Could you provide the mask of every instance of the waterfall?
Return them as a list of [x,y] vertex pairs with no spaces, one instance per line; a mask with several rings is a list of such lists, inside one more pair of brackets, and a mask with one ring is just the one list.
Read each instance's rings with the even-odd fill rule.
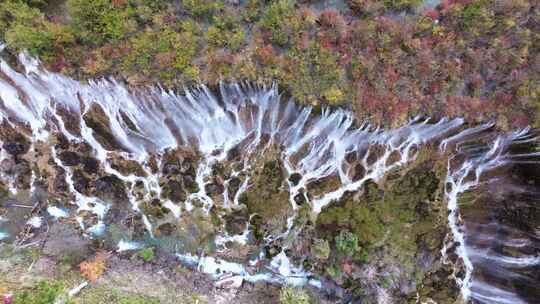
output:
[[[178,259],[218,278],[225,274],[232,274],[249,281],[265,280],[280,283],[321,285],[300,265],[294,265],[286,252],[301,229],[294,224],[299,208],[296,198],[301,196],[316,216],[324,208],[350,191],[357,191],[369,180],[378,181],[391,171],[413,162],[424,146],[440,146],[440,157],[448,156],[448,173],[445,184],[445,198],[449,212],[450,242],[455,245],[461,264],[456,263],[457,268],[464,270],[464,275],[455,275],[464,299],[495,303],[519,303],[520,297],[513,292],[491,285],[474,276],[478,263],[488,260],[505,268],[538,266],[539,256],[510,257],[475,248],[470,242],[468,223],[460,211],[459,196],[489,182],[484,176],[497,168],[528,160],[535,155],[511,153],[512,147],[536,140],[527,129],[507,134],[494,135],[492,123],[466,129],[463,118],[433,120],[417,116],[399,129],[383,130],[367,123],[357,126],[352,113],[342,109],[324,110],[318,115],[309,107],[302,107],[289,100],[283,100],[276,87],[244,83],[220,84],[218,93],[203,85],[183,92],[176,92],[158,87],[131,89],[113,79],[92,80],[84,83],[44,70],[36,60],[21,54],[19,60],[24,68],[23,72],[16,71],[4,59],[0,63],[0,117],[4,125],[22,134],[32,148],[45,145],[55,167],[61,172],[73,201],[73,206],[58,206],[53,202],[48,202],[47,213],[55,220],[73,216],[87,237],[98,237],[107,231],[107,219],[115,203],[77,189],[77,172],[61,156],[59,136],[66,139],[70,145],[87,147],[97,162],[97,171],[127,185],[126,199],[129,204],[129,212],[140,216],[149,239],[154,239],[159,221],[146,214],[142,205],[157,198],[176,220],[200,206],[207,217],[215,207],[230,209],[240,205],[240,198],[250,187],[250,169],[263,152],[279,146],[279,156],[286,172],[291,212],[284,230],[265,239],[266,244],[280,240],[283,244],[280,252],[268,261],[262,254],[251,258],[249,264],[265,263],[267,272],[250,273],[244,265],[201,253],[177,252]],[[164,170],[160,170],[169,154],[187,150],[198,161],[193,182],[195,190],[179,202],[164,197]],[[217,196],[209,191],[215,166],[225,162],[239,149],[241,159],[223,182],[224,190]],[[247,222],[244,232],[236,236],[219,230],[214,242],[218,252],[225,249],[227,242],[247,243],[250,232]],[[340,183],[338,187],[322,194],[308,195],[308,184],[336,175]],[[146,240],[122,238],[117,245],[119,252],[140,249]],[[113,160],[138,163],[140,173],[123,172]],[[1,170],[0,179],[7,182],[13,195],[18,191],[14,180]],[[448,260],[451,243],[441,250],[443,260]],[[107,124],[107,130],[98,130],[97,123]],[[2,148],[0,162],[9,157]],[[43,219],[33,217],[32,224],[41,223]],[[6,232],[0,232],[0,239],[9,238]],[[41,178],[33,175],[31,185]],[[239,183],[237,189],[229,188],[235,182]],[[525,237],[525,246],[531,241]]]
[[[480,277],[480,271],[475,272],[475,268],[487,269],[499,267],[505,271],[496,275],[492,279],[499,277],[510,277],[518,274],[513,270],[523,268],[536,269],[540,267],[539,242],[536,236],[524,242],[534,242],[535,254],[518,257],[506,256],[504,252],[498,253],[484,249],[486,237],[482,232],[473,232],[471,227],[484,224],[474,223],[480,218],[472,218],[468,221],[462,218],[458,201],[461,194],[483,187],[500,182],[499,176],[488,176],[492,171],[510,166],[524,161],[535,165],[539,162],[533,158],[538,154],[534,152],[518,154],[511,150],[519,146],[536,142],[538,138],[532,135],[529,129],[525,129],[501,135],[490,134],[489,130],[494,124],[486,124],[473,128],[467,129],[443,141],[440,146],[441,150],[445,150],[450,143],[454,143],[454,151],[448,162],[448,174],[446,180],[445,193],[448,203],[449,216],[448,220],[457,249],[457,254],[461,257],[465,270],[465,275],[461,278],[456,278],[460,286],[464,299],[471,298],[480,303],[528,303],[510,289],[491,284]],[[515,239],[508,242],[503,242],[503,246],[512,247],[520,247],[525,245],[519,241],[514,245]],[[490,247],[497,247],[496,240],[492,239],[488,243]],[[500,229],[504,226],[496,221],[488,224],[495,225]],[[447,247],[443,247],[442,254],[446,258]],[[457,158],[464,158],[464,161],[454,162]],[[509,187],[503,183],[502,187]],[[492,234],[487,238],[493,238]]]

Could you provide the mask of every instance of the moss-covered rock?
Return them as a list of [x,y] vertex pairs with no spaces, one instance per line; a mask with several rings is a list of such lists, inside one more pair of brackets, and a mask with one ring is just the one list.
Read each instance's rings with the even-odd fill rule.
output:
[[111,164],[111,168],[112,168],[118,171],[122,174],[126,176],[132,174],[141,177],[145,177],[146,173],[142,167],[141,164],[134,160],[125,159],[115,154],[114,157],[110,157],[107,161]]
[[156,219],[160,219],[170,212],[167,208],[163,207],[160,200],[158,199],[155,199],[141,203],[139,207],[144,214],[148,216],[152,217]]
[[[403,299],[415,294],[417,280],[421,283],[430,271],[437,271],[441,266],[437,262],[444,237],[447,232],[445,224],[445,209],[440,199],[442,185],[433,169],[433,163],[426,162],[417,164],[410,170],[402,172],[396,172],[379,185],[369,180],[359,192],[348,192],[340,199],[323,208],[316,221],[315,234],[333,244],[329,259],[324,263],[315,264],[315,268],[322,273],[330,273],[333,280],[351,292],[361,288],[363,296],[369,298],[375,296],[373,284],[387,290],[396,297]],[[353,251],[347,246],[353,238],[359,248]],[[350,233],[350,237],[345,238],[343,233]],[[374,273],[378,279],[373,281]]]
[[217,231],[217,227],[212,222],[211,217],[207,216],[202,209],[197,208],[188,213],[183,214],[178,223],[177,235],[181,243],[182,249],[193,253],[212,250],[214,237]]
[[278,234],[285,226],[287,217],[291,215],[291,207],[289,201],[289,195],[287,189],[284,189],[285,174],[283,166],[279,160],[275,159],[271,159],[264,162],[261,167],[255,169],[254,177],[248,190],[241,195],[239,199],[240,203],[246,205],[250,215],[257,215],[261,220],[255,219],[252,224],[256,226],[255,229],[263,234]]
[[172,201],[177,203],[185,201],[187,197],[187,195],[183,185],[181,181],[171,180],[166,184],[162,186],[162,197],[166,199],[170,199]]
[[224,217],[225,225],[226,232],[232,235],[236,234],[240,234],[244,231],[249,220],[249,214],[247,208],[240,207],[233,210]]
[[0,181],[0,199],[2,199],[6,198],[9,194],[9,192],[6,186],[3,182]]

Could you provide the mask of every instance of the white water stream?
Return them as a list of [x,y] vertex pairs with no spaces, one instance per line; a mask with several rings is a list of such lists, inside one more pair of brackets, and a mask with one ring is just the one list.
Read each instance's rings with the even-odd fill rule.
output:
[[[54,133],[62,133],[69,141],[89,144],[104,173],[117,177],[130,186],[127,197],[134,212],[142,213],[140,202],[159,196],[163,190],[159,185],[160,173],[153,173],[149,166],[151,158],[155,156],[159,167],[163,154],[169,149],[185,147],[198,151],[201,156],[195,179],[199,189],[180,204],[167,200],[162,203],[177,218],[193,209],[194,202],[201,202],[206,213],[217,203],[206,191],[213,165],[226,159],[228,153],[242,142],[246,142],[241,153],[244,158],[272,144],[282,147],[281,157],[288,175],[298,174],[299,180],[294,184],[289,181],[290,203],[295,213],[298,208],[294,198],[301,193],[316,214],[333,201],[343,196],[345,192],[359,190],[367,180],[378,180],[391,170],[415,160],[419,149],[425,144],[439,144],[442,152],[456,155],[450,157],[445,192],[449,210],[448,223],[466,274],[456,278],[465,299],[487,297],[482,291],[489,287],[474,288],[473,271],[475,267],[466,244],[467,235],[460,218],[458,201],[459,195],[474,188],[481,182],[483,173],[503,165],[510,160],[507,149],[515,142],[526,140],[527,130],[499,136],[491,142],[489,147],[454,165],[454,159],[460,155],[460,143],[491,128],[490,124],[464,129],[462,119],[442,119],[435,122],[417,117],[399,129],[384,130],[365,124],[355,129],[353,114],[344,110],[325,110],[319,115],[313,115],[310,107],[300,107],[291,101],[282,101],[276,87],[262,87],[245,84],[221,84],[219,97],[204,86],[180,94],[159,88],[131,91],[112,79],[97,80],[84,84],[64,76],[43,70],[35,60],[20,54],[19,59],[26,71],[18,73],[4,61],[0,61],[0,117],[12,126],[26,126],[30,131],[27,135],[32,144],[47,142]],[[195,256],[190,253],[177,253],[183,262],[197,265],[198,269],[217,276],[230,273],[249,281],[264,280],[294,284],[320,284],[301,268],[293,265],[285,251],[289,244],[285,243],[281,252],[268,263],[269,272],[250,274],[243,265],[203,255]],[[88,235],[100,235],[107,228],[104,222],[111,203],[82,194],[75,189],[72,169],[59,159],[53,146],[50,152],[55,164],[65,170],[67,183],[77,208],[73,213],[51,204],[46,210],[55,219],[74,216]],[[121,149],[106,150],[82,117],[97,105],[103,111],[110,124],[109,130]],[[306,195],[309,183],[336,175],[341,183],[337,189],[313,197]],[[114,155],[141,164],[146,176],[124,175],[111,165],[110,157]],[[238,205],[239,195],[248,189],[250,180],[246,177],[231,201],[227,189],[223,194],[223,208]],[[219,248],[231,240],[245,245],[249,232],[246,227],[244,234],[231,236],[224,232],[215,238]],[[134,250],[143,246],[139,241],[125,239],[118,244],[118,251]],[[492,257],[503,263],[520,264],[538,262],[538,256],[527,259],[509,259],[505,257]],[[286,231],[275,237],[285,239],[295,231],[293,224],[295,215],[291,214]],[[77,126],[69,125],[60,108],[79,118]],[[97,217],[97,223],[88,223],[78,214],[86,210]],[[136,183],[143,183],[145,191],[143,200],[133,195]],[[152,237],[155,228],[147,215],[141,214],[147,230]],[[13,193],[17,190],[12,181],[0,171],[0,178],[9,182]],[[252,165],[246,162],[243,170],[232,173],[232,177],[238,176]],[[364,173],[355,177],[354,170],[361,167]],[[8,156],[1,150],[0,162]],[[0,238],[7,238],[7,234],[0,232]],[[508,297],[503,291],[498,297]],[[446,246],[441,254],[446,257]]]

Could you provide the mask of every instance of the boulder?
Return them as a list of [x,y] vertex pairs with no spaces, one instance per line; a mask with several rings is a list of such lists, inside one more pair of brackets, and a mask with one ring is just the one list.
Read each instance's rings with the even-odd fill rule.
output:
[[94,195],[105,201],[126,202],[127,200],[126,188],[122,180],[117,177],[113,175],[107,175],[100,178],[95,181],[94,184],[95,191]]
[[64,151],[58,154],[59,158],[62,162],[63,165],[68,166],[77,166],[81,161],[81,157],[78,153],[70,151]]

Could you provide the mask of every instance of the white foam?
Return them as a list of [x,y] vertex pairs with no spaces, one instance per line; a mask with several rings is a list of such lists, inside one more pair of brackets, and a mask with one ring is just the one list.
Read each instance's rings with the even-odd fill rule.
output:
[[120,240],[117,246],[117,252],[121,252],[128,251],[137,250],[141,248],[142,248],[142,244],[136,242],[124,240]]
[[41,227],[43,223],[43,219],[41,217],[37,216],[32,216],[27,222],[27,224],[35,228],[39,228]]
[[66,211],[62,209],[55,206],[50,206],[47,208],[47,212],[53,217],[57,219],[62,218],[68,217],[69,215],[70,214]]
[[315,286],[320,286],[320,282],[318,280],[310,279],[309,280],[305,274],[296,274],[288,272],[288,270],[282,269],[283,273],[267,272],[261,272],[253,274],[249,273],[242,264],[230,262],[212,257],[199,257],[188,254],[177,254],[178,258],[184,263],[192,266],[196,266],[199,271],[206,273],[212,276],[216,279],[229,275],[236,275],[249,282],[264,281],[298,286],[308,284]]

